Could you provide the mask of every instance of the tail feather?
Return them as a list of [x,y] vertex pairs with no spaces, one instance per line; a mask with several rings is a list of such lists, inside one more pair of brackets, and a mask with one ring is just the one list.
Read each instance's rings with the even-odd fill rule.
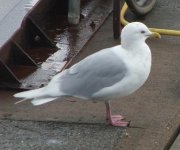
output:
[[32,104],[36,106],[44,104],[52,101],[58,98],[55,98],[57,97],[53,98],[45,98],[33,99],[31,102]]
[[45,96],[44,88],[39,88],[41,89],[38,89],[27,91],[22,92],[14,94],[14,97],[18,98],[33,99],[33,98]]
[[56,97],[48,97],[47,92],[44,88],[39,88],[41,89],[38,89],[27,91],[22,92],[14,94],[14,97],[18,98],[22,98],[23,99],[15,103],[16,104],[23,102],[29,99],[32,99],[31,102],[34,106],[35,104],[35,106],[44,104],[54,100],[58,98]]

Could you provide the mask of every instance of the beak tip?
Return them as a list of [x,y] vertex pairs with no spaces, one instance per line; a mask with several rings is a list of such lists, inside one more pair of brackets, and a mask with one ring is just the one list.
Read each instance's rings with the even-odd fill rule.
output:
[[161,35],[157,32],[152,32],[151,37],[152,37],[156,38],[161,39]]

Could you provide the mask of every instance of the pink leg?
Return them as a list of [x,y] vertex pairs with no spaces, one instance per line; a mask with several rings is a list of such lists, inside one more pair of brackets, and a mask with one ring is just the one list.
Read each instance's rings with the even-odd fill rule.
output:
[[121,121],[125,118],[123,116],[119,115],[112,115],[111,112],[111,107],[109,101],[104,103],[106,104],[106,118],[109,124],[113,125],[114,126],[126,127],[129,126],[129,122]]

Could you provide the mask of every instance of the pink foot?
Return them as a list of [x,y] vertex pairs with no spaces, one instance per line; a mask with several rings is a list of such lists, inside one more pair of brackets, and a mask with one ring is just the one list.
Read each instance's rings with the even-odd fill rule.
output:
[[121,121],[125,118],[123,116],[119,115],[113,115],[109,116],[109,119],[107,118],[108,123],[112,125],[113,126],[124,127],[128,127],[129,126],[129,122],[123,121]]
[[123,120],[125,118],[121,115],[112,115],[111,118],[119,120]]
[[111,118],[111,119],[109,123],[113,126],[124,127],[128,127],[130,123],[125,121],[120,120],[115,118]]
[[106,104],[106,118],[109,124],[111,124],[113,126],[124,127],[128,127],[130,123],[131,122],[121,121],[125,118],[123,116],[119,115],[113,115],[111,114],[111,110],[110,103],[108,102],[104,103]]
[[[121,115],[111,115],[111,118],[118,120],[123,120],[125,118]],[[108,116],[106,119],[107,120],[109,120]]]

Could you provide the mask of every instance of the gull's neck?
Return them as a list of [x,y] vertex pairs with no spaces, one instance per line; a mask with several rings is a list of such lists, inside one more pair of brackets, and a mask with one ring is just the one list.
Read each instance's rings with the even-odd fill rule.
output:
[[134,48],[135,46],[136,48],[138,44],[139,46],[142,45],[146,44],[145,41],[147,39],[143,38],[145,39],[140,38],[142,39],[134,39],[133,37],[127,36],[129,37],[123,36],[125,37],[121,37],[121,44],[124,49],[130,50]]
[[138,50],[136,48],[138,47],[136,46],[140,47],[148,44],[145,43],[145,41],[140,40],[142,41],[136,41],[132,42],[134,41],[130,42],[124,42],[126,43],[122,42],[121,43],[122,47],[127,50],[129,51],[136,50]]

